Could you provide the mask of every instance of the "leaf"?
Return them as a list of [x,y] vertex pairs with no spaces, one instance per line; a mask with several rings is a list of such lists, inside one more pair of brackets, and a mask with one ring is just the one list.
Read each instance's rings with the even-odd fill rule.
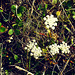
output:
[[75,11],[72,11],[72,14],[75,15]]
[[42,6],[40,4],[38,10],[41,10],[42,8]]
[[20,30],[18,29],[17,29],[14,31],[16,35],[19,35],[20,34]]
[[45,5],[45,9],[47,9],[48,5],[46,3]]
[[6,28],[2,27],[0,28],[0,32],[5,32]]
[[12,25],[13,27],[17,25],[15,24]]
[[17,12],[20,13],[25,12],[23,11],[27,9],[23,6],[19,6]]
[[19,27],[22,27],[23,26],[23,22],[21,20],[18,24]]
[[22,15],[23,14],[19,13],[18,12],[17,17],[21,17]]
[[14,32],[13,28],[12,30],[11,28],[8,32],[9,35],[12,35]]
[[42,50],[45,54],[47,51],[46,49],[42,49]]
[[14,57],[15,61],[16,60],[18,59],[18,55],[15,54]]
[[9,20],[7,19],[2,19],[6,22]]
[[2,24],[0,21],[0,26],[1,28]]
[[16,5],[12,5],[11,8],[11,10],[14,14],[16,11]]
[[21,63],[21,60],[19,60],[18,63]]
[[75,15],[73,15],[73,19],[75,19]]
[[52,5],[53,5],[57,4],[57,0],[52,0]]
[[43,16],[45,16],[45,12],[43,12]]
[[66,26],[63,27],[70,32],[72,31]]
[[4,11],[0,9],[0,12],[2,12]]
[[61,12],[62,11],[57,11],[56,14],[58,16],[60,16]]
[[8,75],[9,75],[9,74],[8,70],[5,70],[5,74]]

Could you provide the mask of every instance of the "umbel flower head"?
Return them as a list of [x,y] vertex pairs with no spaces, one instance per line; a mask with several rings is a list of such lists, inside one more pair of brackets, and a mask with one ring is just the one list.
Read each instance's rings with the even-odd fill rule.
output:
[[55,26],[57,26],[56,20],[57,21],[59,20],[52,15],[49,16],[48,14],[47,16],[43,18],[45,21],[46,28],[50,29],[48,28],[50,28],[54,30],[55,28]]
[[59,51],[60,49],[62,53],[70,53],[70,49],[69,51],[70,46],[66,45],[68,44],[66,43],[63,41],[62,40],[62,44],[58,45],[56,43],[49,46],[50,52],[53,56],[54,55],[60,52]]
[[33,41],[29,41],[29,43],[28,43],[26,48],[25,46],[25,50],[28,50],[30,52],[31,51],[30,55],[33,56],[34,56],[35,59],[38,59],[41,55],[42,57],[42,51],[40,47],[37,47],[37,43],[36,40],[31,40]]
[[54,54],[59,53],[59,47],[58,49],[59,45],[58,45],[56,43],[49,46],[50,50],[51,48],[50,52],[52,55],[56,55]]
[[70,51],[69,50],[70,46],[67,46],[67,42],[66,44],[63,40],[62,43],[62,45],[61,43],[59,47],[62,51],[62,53],[69,53]]

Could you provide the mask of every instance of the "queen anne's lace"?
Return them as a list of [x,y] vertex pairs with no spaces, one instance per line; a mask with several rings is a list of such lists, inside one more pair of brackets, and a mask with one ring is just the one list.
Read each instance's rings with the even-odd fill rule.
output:
[[46,47],[50,49],[50,53],[53,55],[57,54],[58,52],[59,54],[59,49],[60,49],[62,53],[69,53],[70,52],[69,48],[71,47],[67,45],[68,44],[63,41],[62,42],[62,43],[63,44],[57,45],[56,43],[51,45],[48,47]]
[[52,55],[56,55],[54,54],[59,53],[59,48],[57,47],[59,47],[56,43],[49,46],[50,50],[51,48],[50,52]]
[[67,42],[66,44],[63,40],[62,43],[62,45],[61,43],[59,47],[62,51],[62,53],[69,53],[70,51],[69,50],[70,46],[67,46]]
[[52,15],[50,16],[48,15],[42,19],[46,20],[45,21],[46,28],[50,29],[48,28],[50,28],[54,30],[55,28],[55,26],[57,26],[56,20],[57,21],[59,20]]
[[29,43],[26,45],[28,46],[24,48],[27,49],[27,50],[32,52],[30,54],[32,57],[33,55],[35,59],[38,59],[41,55],[42,57],[42,51],[40,47],[37,47],[37,43],[36,40],[32,40],[32,43],[30,40]]

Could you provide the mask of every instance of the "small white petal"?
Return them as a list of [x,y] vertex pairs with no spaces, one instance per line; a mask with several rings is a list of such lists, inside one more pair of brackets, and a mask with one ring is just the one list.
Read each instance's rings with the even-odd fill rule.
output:
[[33,56],[35,54],[31,53],[30,52],[30,56]]
[[50,28],[48,24],[47,26],[45,27],[49,29]]
[[49,15],[45,16],[48,18],[49,18]]
[[24,48],[27,49],[27,47]]
[[53,25],[52,29],[54,30],[55,28]]
[[37,43],[34,44],[37,45]]
[[34,42],[36,42],[35,38],[33,41]]
[[46,17],[42,18],[45,20],[46,20]]

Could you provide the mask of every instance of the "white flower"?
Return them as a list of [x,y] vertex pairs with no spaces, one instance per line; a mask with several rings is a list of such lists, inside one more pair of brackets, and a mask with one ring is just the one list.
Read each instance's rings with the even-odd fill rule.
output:
[[[31,51],[32,52],[35,59],[39,59],[37,58],[43,55],[42,54],[41,55],[42,51],[40,47],[37,48],[35,45]],[[32,54],[31,53],[31,55],[32,55]]]
[[28,47],[25,47],[25,51],[27,48]]
[[[71,47],[66,45],[68,44],[66,43],[63,41],[62,40],[62,44],[58,45],[56,43],[49,46],[50,50],[50,53],[53,55],[57,54],[58,52],[59,54],[59,49],[61,49],[62,53],[69,53],[70,52],[69,48]],[[46,48],[47,48],[47,47],[46,46]]]
[[62,44],[60,44],[59,48],[61,49],[62,53],[69,53],[70,52],[69,48],[71,47],[66,45],[68,44],[66,43],[63,41],[62,40]]
[[57,44],[56,43],[49,46],[50,50],[51,48],[50,52],[52,55],[56,55],[54,54],[59,53],[59,49]]
[[59,20],[52,15],[50,16],[48,15],[42,19],[46,20],[45,21],[46,28],[50,29],[48,28],[50,28],[54,30],[55,28],[55,26],[57,26],[56,20],[57,21]]
[[30,56],[33,56],[35,54],[31,53],[30,52]]
[[36,47],[37,43],[36,40],[32,40],[32,43],[30,40],[28,44],[27,42],[27,47],[24,48],[27,49],[29,51],[31,51],[30,56],[34,56],[35,59],[38,59],[41,55],[42,57],[42,51],[40,47]]
[[34,40],[33,38],[33,42],[36,42],[35,38]]
[[37,43],[34,44],[37,45]]

